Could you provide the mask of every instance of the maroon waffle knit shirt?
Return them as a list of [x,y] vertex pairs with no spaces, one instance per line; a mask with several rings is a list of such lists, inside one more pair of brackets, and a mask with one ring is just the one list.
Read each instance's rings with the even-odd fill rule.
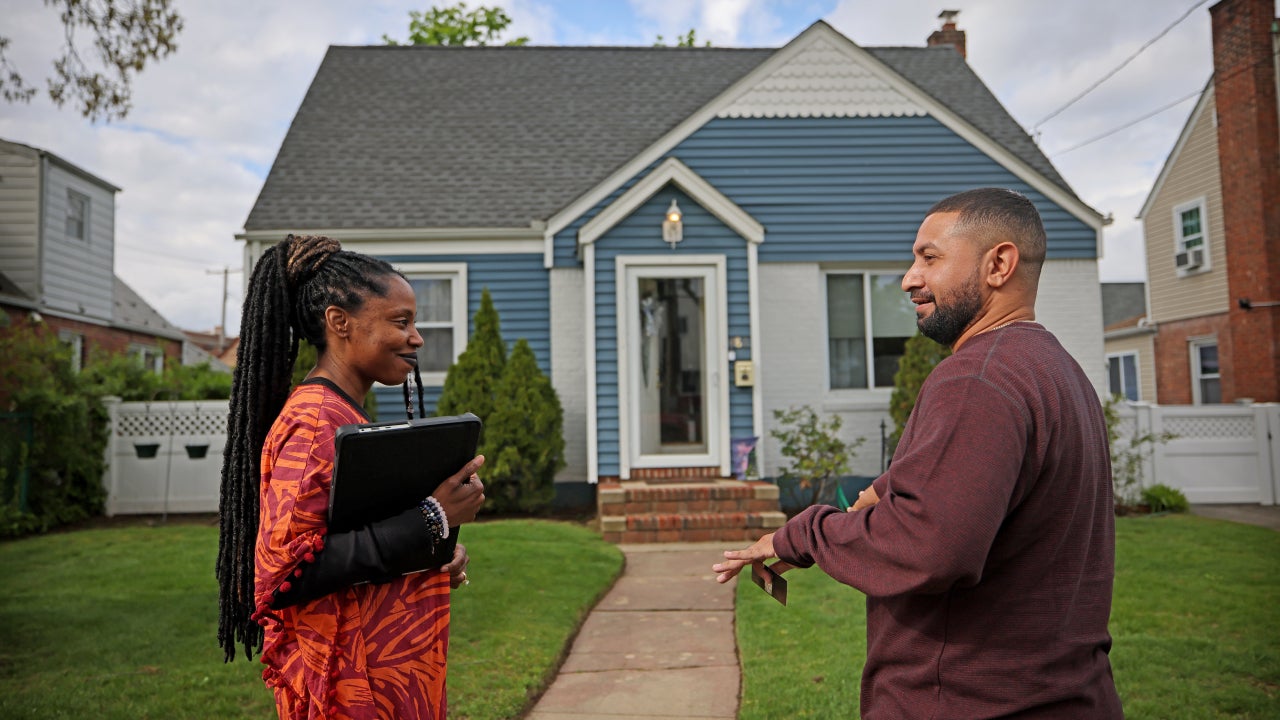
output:
[[874,482],[879,504],[850,514],[826,506],[809,508],[777,531],[773,543],[779,558],[802,567],[813,566],[867,594],[867,659],[860,688],[863,718],[1001,718],[1106,719],[1123,717],[1108,658],[1111,641],[1108,629],[1114,570],[1114,511],[1106,428],[1098,396],[1086,376],[1053,335],[1036,323],[1023,322],[977,335],[937,366],[924,384],[888,471]]

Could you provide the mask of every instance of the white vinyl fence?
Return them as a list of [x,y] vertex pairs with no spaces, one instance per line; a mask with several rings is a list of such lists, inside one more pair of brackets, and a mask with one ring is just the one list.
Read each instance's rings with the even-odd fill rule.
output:
[[1180,489],[1191,503],[1256,503],[1273,506],[1280,495],[1280,404],[1189,406],[1161,406],[1144,403],[1130,403],[1118,407],[1122,437],[1129,438],[1137,434],[1170,432],[1177,437],[1163,444],[1156,444],[1144,467],[1144,486],[1159,483]]
[[105,452],[108,466],[104,481],[107,490],[106,515],[217,512],[220,480],[229,404],[227,400],[135,402],[121,402],[117,399],[107,399],[105,403],[110,413],[110,438]]
[[[228,404],[226,400],[142,403],[107,400],[112,426],[106,453],[108,469],[103,481],[108,491],[106,514],[204,513],[217,511]],[[1122,434],[1173,432],[1176,439],[1155,447],[1144,469],[1144,485],[1162,483],[1182,490],[1192,503],[1256,503],[1273,506],[1280,497],[1280,404],[1197,406],[1159,406],[1134,402],[1119,406]],[[884,411],[878,408],[865,418],[846,417],[846,424],[873,427]],[[878,464],[878,429],[859,453]]]

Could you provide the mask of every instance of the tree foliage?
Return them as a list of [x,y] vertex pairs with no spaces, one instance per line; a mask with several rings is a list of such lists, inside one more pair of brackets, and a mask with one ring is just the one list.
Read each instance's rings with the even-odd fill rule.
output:
[[[5,419],[0,439],[0,453],[5,459],[0,468],[0,537],[15,536],[89,518],[101,513],[106,494],[102,481],[109,415],[96,394],[71,368],[71,352],[68,346],[41,328],[22,324],[6,328],[0,335],[0,412],[24,415]],[[26,509],[20,507],[20,475],[25,464],[27,480]],[[25,422],[30,422],[30,443],[24,430],[17,429]]]
[[[434,6],[425,12],[410,11],[408,45],[472,46],[486,46],[495,41],[513,21],[501,7],[479,6],[470,11],[464,1],[455,5],[443,7]],[[504,42],[508,46],[520,46],[528,43],[529,38],[521,36]],[[387,45],[399,45],[397,41],[384,34],[383,39]]]
[[[486,287],[482,292],[481,303],[474,317],[472,334],[469,338],[466,349],[448,371],[437,407],[438,415],[456,415],[468,412],[475,414],[487,425],[495,408],[496,388],[506,362],[506,346],[501,335],[499,318]],[[485,447],[486,427],[481,436],[481,447]]]
[[780,427],[770,431],[771,435],[781,443],[780,453],[790,460],[789,466],[780,469],[779,486],[792,485],[803,506],[827,501],[833,494],[840,477],[848,472],[856,450],[866,440],[862,436],[851,442],[844,441],[841,436],[842,419],[835,414],[824,422],[812,408],[805,406],[785,410],[777,409],[772,412]]
[[950,349],[918,333],[907,341],[904,353],[899,362],[899,366],[894,378],[894,389],[891,396],[889,412],[894,424],[894,429],[890,436],[888,452],[892,456],[918,397],[921,387],[935,366],[951,353]]
[[[698,43],[695,29],[691,28],[686,34],[678,34],[675,38],[676,42],[674,47],[687,48],[691,48],[698,47]],[[660,34],[658,34],[654,43],[654,47],[667,47],[664,36]],[[712,47],[711,40],[706,40],[702,47]]]
[[487,425],[485,480],[487,504],[491,510],[499,512],[537,512],[549,507],[554,495],[554,476],[564,465],[563,413],[561,404],[548,378],[543,374],[527,341],[522,337],[516,344],[497,384],[495,408]]
[[[49,97],[59,108],[71,101],[90,121],[124,119],[131,108],[131,84],[133,76],[142,71],[148,62],[162,59],[177,49],[176,38],[183,28],[183,19],[171,7],[171,0],[45,0],[46,5],[58,7],[66,41],[53,62],[53,74],[46,79]],[[11,38],[0,36],[0,93],[7,102],[29,102],[37,92],[5,56]],[[87,42],[79,34],[80,30],[90,35]]]

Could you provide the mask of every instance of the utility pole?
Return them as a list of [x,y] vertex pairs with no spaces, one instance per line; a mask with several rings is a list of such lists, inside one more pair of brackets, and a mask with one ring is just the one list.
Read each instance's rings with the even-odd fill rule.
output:
[[228,282],[229,274],[235,272],[241,272],[241,268],[231,269],[228,265],[220,269],[207,269],[205,274],[221,274],[223,279],[222,286],[221,315],[221,321],[218,327],[218,340],[217,349],[220,356],[225,351],[226,332],[226,309],[228,298]]

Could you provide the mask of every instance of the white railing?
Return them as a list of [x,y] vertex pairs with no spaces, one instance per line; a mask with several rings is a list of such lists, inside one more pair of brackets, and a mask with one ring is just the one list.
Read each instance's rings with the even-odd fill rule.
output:
[[229,406],[226,400],[189,401],[125,402],[109,397],[104,402],[110,414],[110,436],[105,453],[108,467],[103,481],[107,491],[106,514],[198,513],[217,512],[223,452]]
[[1179,405],[1161,406],[1138,402],[1118,406],[1122,439],[1148,433],[1158,436],[1167,432],[1177,436],[1168,442],[1154,444],[1144,466],[1143,486],[1159,483],[1180,489],[1191,503],[1257,503],[1274,506],[1280,496],[1280,404],[1185,406]]

